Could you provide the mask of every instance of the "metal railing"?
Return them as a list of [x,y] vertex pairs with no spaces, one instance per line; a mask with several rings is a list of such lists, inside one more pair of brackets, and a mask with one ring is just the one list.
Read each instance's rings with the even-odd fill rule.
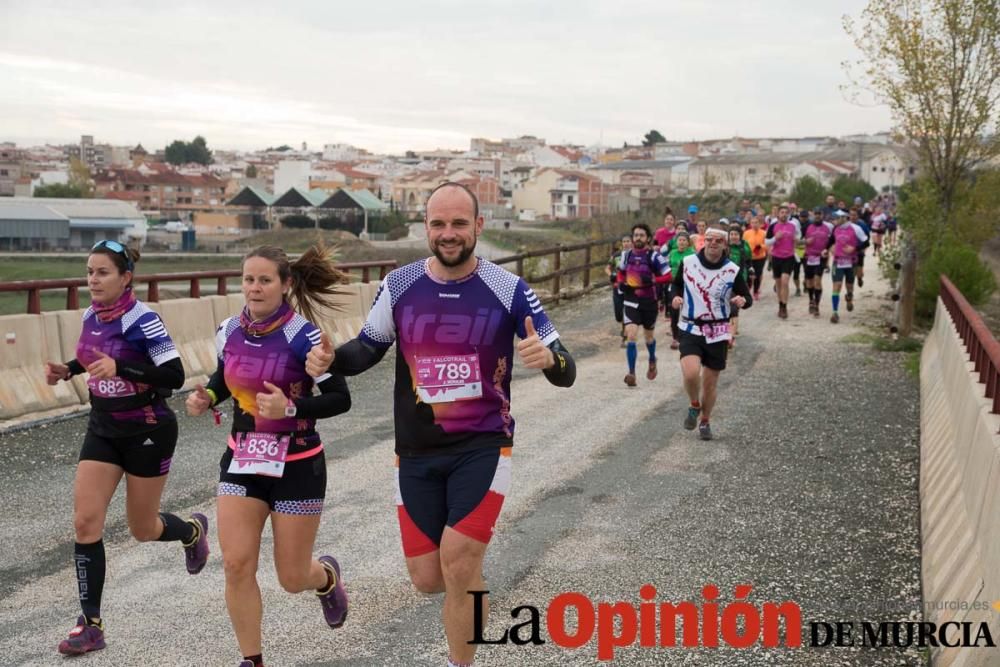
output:
[[[188,295],[193,298],[202,297],[201,280],[214,280],[216,282],[215,295],[226,295],[228,291],[227,279],[238,278],[242,275],[239,269],[226,270],[136,275],[133,282],[147,285],[146,302],[158,302],[160,298],[160,285],[166,283],[189,282]],[[87,285],[87,278],[71,278],[0,282],[0,292],[27,292],[27,314],[37,314],[41,313],[41,292],[45,290],[66,289],[66,309],[74,310],[79,308],[79,289]],[[375,260],[371,261],[337,263],[335,267],[348,274],[360,270],[362,283],[370,283],[372,269],[378,269],[379,281],[392,269],[397,266],[396,260]]]
[[[550,296],[540,297],[541,303],[559,302],[565,295],[563,291],[563,279],[582,272],[581,285],[583,292],[607,285],[607,281],[599,280],[592,285],[592,269],[604,267],[608,262],[618,237],[567,245],[561,244],[550,247],[490,260],[497,265],[514,264],[514,272],[536,288],[542,283],[551,282]],[[532,258],[549,258],[552,270],[541,275],[525,275],[525,260]],[[598,249],[598,260],[593,261],[594,248]],[[564,260],[569,261],[570,265],[564,267]],[[578,256],[581,261],[572,263]]]
[[968,351],[970,361],[974,363],[975,371],[979,373],[979,381],[986,386],[986,399],[992,399],[992,412],[1000,415],[1000,345],[983,320],[961,293],[946,276],[942,275],[941,280],[940,296],[952,319]]

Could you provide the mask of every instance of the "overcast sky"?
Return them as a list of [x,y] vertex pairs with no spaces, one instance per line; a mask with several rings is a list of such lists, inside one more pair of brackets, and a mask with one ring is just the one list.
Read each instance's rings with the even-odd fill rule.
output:
[[0,138],[22,144],[78,141],[81,134],[93,134],[96,141],[158,149],[173,139],[205,135],[211,148],[260,148],[281,145],[348,143],[375,151],[468,147],[470,137],[500,138],[531,134],[559,143],[619,145],[637,141],[653,127],[672,140],[747,136],[839,135],[890,129],[887,107],[853,105],[839,87],[848,81],[840,62],[859,55],[841,26],[843,13],[858,16],[866,3],[860,0],[825,3],[778,0],[766,2],[667,0],[611,2],[607,0],[450,0],[428,3],[405,0],[354,2],[307,1],[162,3],[0,0]]

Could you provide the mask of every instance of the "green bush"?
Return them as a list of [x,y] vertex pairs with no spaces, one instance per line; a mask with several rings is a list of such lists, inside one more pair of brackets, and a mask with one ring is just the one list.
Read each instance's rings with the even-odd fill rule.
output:
[[854,197],[860,196],[866,202],[870,201],[876,197],[878,193],[873,186],[863,179],[844,175],[835,179],[831,187],[832,192],[838,200],[843,200],[848,206],[852,205]]
[[917,275],[916,310],[917,316],[929,319],[933,317],[940,283],[940,275],[946,275],[967,300],[973,305],[980,305],[986,302],[997,287],[995,278],[990,268],[983,263],[974,249],[970,246],[947,237],[934,247],[928,256],[919,263]]
[[805,175],[797,180],[789,196],[789,200],[795,202],[800,210],[808,210],[820,205],[824,202],[827,192],[823,185],[817,180],[811,176]]

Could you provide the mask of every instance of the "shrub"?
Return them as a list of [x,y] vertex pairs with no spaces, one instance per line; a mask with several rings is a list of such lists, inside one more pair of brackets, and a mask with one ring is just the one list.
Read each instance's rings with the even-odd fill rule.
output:
[[980,305],[986,302],[997,287],[995,278],[990,268],[982,262],[973,248],[946,235],[942,242],[935,246],[927,257],[919,263],[917,277],[916,312],[918,316],[928,319],[933,318],[940,281],[940,275],[946,275],[967,300],[973,305]]
[[316,222],[309,216],[301,214],[292,214],[280,218],[280,223],[287,228],[313,228],[316,226]]

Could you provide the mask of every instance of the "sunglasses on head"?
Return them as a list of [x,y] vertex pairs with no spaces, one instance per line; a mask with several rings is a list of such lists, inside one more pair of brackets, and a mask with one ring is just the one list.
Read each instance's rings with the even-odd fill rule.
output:
[[124,245],[117,241],[111,240],[103,240],[94,244],[91,250],[93,252],[99,249],[105,248],[113,252],[122,256],[126,262],[127,271],[134,271],[134,265]]

